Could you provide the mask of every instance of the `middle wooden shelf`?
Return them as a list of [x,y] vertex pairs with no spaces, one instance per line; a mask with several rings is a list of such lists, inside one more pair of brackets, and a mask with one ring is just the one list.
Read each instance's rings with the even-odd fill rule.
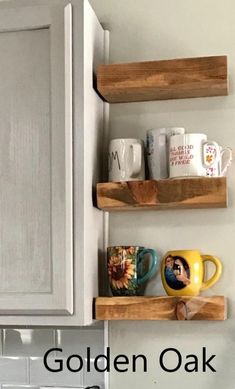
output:
[[100,209],[107,211],[124,211],[150,209],[151,210],[199,208],[227,208],[227,182],[226,177],[206,178],[208,177],[200,177],[198,178],[168,179],[162,180],[131,181],[125,182],[110,182],[97,184],[97,204]]

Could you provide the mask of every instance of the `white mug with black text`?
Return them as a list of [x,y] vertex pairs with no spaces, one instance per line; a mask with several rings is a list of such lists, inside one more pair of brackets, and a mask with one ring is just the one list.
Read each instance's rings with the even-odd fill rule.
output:
[[145,178],[144,148],[144,144],[143,140],[137,139],[128,139],[122,138],[120,139],[114,139],[110,141],[109,148],[108,162],[109,176],[109,181],[115,182],[126,181],[131,181],[144,180]]

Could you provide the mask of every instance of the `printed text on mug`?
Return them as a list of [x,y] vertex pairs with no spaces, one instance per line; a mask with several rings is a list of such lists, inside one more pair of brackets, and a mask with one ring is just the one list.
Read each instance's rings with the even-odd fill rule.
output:
[[193,151],[194,147],[195,146],[191,144],[189,145],[181,145],[177,147],[171,147],[170,150],[170,165],[172,166],[189,164],[194,157]]

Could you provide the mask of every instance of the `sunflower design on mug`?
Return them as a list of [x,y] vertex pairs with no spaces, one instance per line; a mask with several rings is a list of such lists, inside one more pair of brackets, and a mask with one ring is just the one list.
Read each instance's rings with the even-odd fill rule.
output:
[[123,258],[123,256],[119,254],[116,256],[117,255],[112,255],[108,264],[108,271],[109,279],[110,283],[114,289],[128,288],[129,286],[129,282],[133,277],[135,274],[135,265],[131,263],[133,262],[131,258],[128,259],[126,255],[124,256],[127,258]]
[[129,296],[138,294],[140,291],[140,285],[144,284],[149,278],[153,276],[156,271],[157,263],[157,259],[156,252],[153,250],[138,246],[115,246],[107,248],[107,260],[108,258],[107,266],[110,289],[111,289],[113,295],[120,296],[124,295]]

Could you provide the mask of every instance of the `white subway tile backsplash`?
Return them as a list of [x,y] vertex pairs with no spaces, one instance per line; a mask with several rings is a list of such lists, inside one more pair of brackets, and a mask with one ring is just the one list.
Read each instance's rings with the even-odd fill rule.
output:
[[[93,358],[104,352],[104,338],[103,325],[67,330],[45,329],[8,329],[0,330],[0,356],[0,389],[38,389],[42,386],[67,386],[80,387],[94,385],[98,385],[103,389],[104,374],[95,371],[93,367]],[[62,359],[64,366],[63,372],[54,373],[47,370],[43,363],[43,357],[46,351],[56,347],[63,348],[63,353],[52,353],[50,356],[50,362],[51,366],[56,366],[56,359]],[[67,357],[73,354],[77,354],[81,356],[81,360],[84,365],[80,372],[70,372],[67,368],[66,363]],[[87,372],[87,367],[85,359],[87,346],[91,348],[91,373]],[[71,361],[71,368],[76,369],[79,365],[79,359],[75,357]]]
[[9,384],[27,384],[28,382],[28,369],[27,358],[13,357],[0,357],[0,384],[8,383]]
[[5,356],[37,356],[42,357],[49,348],[55,347],[55,342],[54,331],[51,329],[4,329],[3,332],[3,352]]
[[[91,386],[96,385],[100,386],[101,389],[104,389],[104,373],[102,372],[96,371],[93,363],[91,363],[91,367],[90,372],[84,372],[84,386]],[[101,369],[101,371],[104,367],[104,365],[102,361],[98,364],[99,369]]]
[[74,354],[78,354],[86,358],[87,347],[90,347],[91,357],[94,358],[98,355],[103,353],[104,345],[104,333],[103,329],[89,329],[85,329],[69,330],[58,330],[58,347],[63,349],[63,354],[66,355]]
[[[51,372],[47,370],[43,363],[43,358],[32,357],[34,358],[30,358],[30,365],[29,363],[30,369],[29,373],[30,379],[30,383],[34,385],[43,386],[52,386],[50,385],[64,386],[68,385],[78,387],[83,385],[83,371],[73,373],[67,370],[66,365],[66,361],[67,360],[63,359],[63,365],[64,369],[60,372]],[[51,358],[48,362],[49,367],[54,369],[58,368],[58,362],[55,361],[62,358],[55,357],[57,358]]]

